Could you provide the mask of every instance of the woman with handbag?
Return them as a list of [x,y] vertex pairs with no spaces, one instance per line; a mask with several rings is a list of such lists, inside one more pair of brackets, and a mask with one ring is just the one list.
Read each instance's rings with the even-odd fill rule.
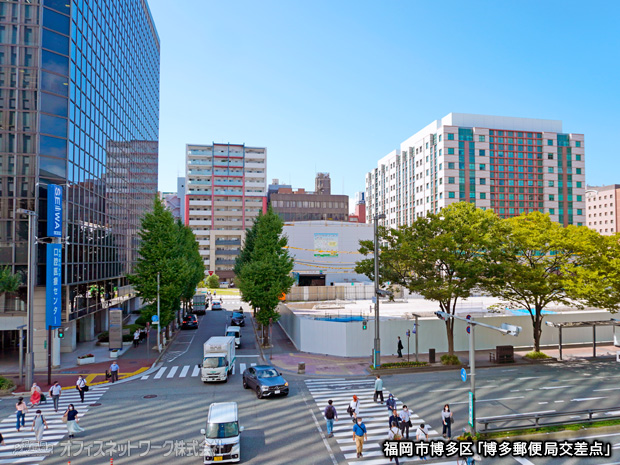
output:
[[347,411],[351,417],[354,424],[355,422],[356,424],[356,420],[360,413],[360,405],[358,397],[355,395],[353,395],[353,399],[350,403],[347,409]]
[[453,415],[448,404],[445,404],[443,411],[441,413],[443,429],[442,434],[443,438],[451,439],[451,426],[454,421],[453,419]]
[[88,387],[85,380],[82,375],[79,375],[78,379],[76,382],[76,389],[78,390],[82,404],[84,402],[84,398],[85,392],[88,392]]
[[78,412],[74,407],[73,404],[69,404],[67,411],[64,414],[61,420],[67,424],[67,429],[69,433],[69,438],[73,438],[75,433],[82,432],[85,430],[79,426],[77,418]]
[[16,404],[16,429],[18,433],[20,431],[21,427],[25,426],[25,416],[28,411],[27,404],[23,401],[23,397],[19,397],[18,401]]
[[[397,423],[393,421],[388,432],[388,440],[391,441],[398,441],[402,439],[402,435]],[[398,456],[390,456],[390,463],[394,458],[395,460],[396,465],[399,465],[399,460]]]

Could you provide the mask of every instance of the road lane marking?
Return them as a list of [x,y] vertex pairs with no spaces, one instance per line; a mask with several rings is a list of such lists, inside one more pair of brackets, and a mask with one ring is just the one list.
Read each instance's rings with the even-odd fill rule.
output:
[[149,375],[144,375],[146,376],[142,376],[141,379],[141,380],[145,380],[149,378]]
[[154,377],[154,379],[158,379],[162,377],[163,373],[166,371],[167,367],[166,366],[162,366],[164,367],[161,367]]
[[513,456],[514,459],[523,465],[534,465],[534,463],[522,457],[517,457]]
[[553,402],[555,403],[564,403],[564,400],[557,400],[555,401]]
[[167,378],[173,378],[175,374],[178,369],[178,366],[173,366],[169,372],[167,376]]
[[[523,399],[525,397],[523,396],[518,396],[516,397],[499,398],[495,399],[476,399],[476,403],[483,402],[487,402],[505,400]],[[468,401],[464,401],[460,402],[452,402],[452,404],[467,404],[470,402]]]
[[620,390],[620,387],[616,387],[614,388],[608,388],[592,390],[595,392],[602,391],[607,391]]
[[608,397],[592,397],[590,398],[579,398],[571,399],[571,401],[575,402],[579,402],[586,401],[604,399]]
[[[504,417],[509,417],[523,415],[530,415],[546,413],[552,413],[557,411],[555,410],[548,410],[544,411],[526,412],[512,414],[502,415]],[[477,417],[477,419],[478,419],[496,418],[494,417]]]
[[248,366],[244,363],[240,363],[240,373],[242,373],[246,370],[246,366]]
[[520,377],[522,378],[517,378],[517,380],[526,380],[533,379],[537,379],[540,377]]
[[[466,390],[470,390],[469,386],[464,388],[463,387],[461,388],[443,389],[431,390],[428,392],[444,392],[453,391]],[[486,385],[484,386],[476,386],[477,389],[490,388],[495,388],[498,386],[492,385]]]
[[575,386],[546,386],[544,387],[538,388],[541,390],[551,390],[556,389],[571,388]]
[[197,366],[194,367],[194,368],[191,376],[194,377],[198,376],[199,372],[200,372],[200,368]]
[[179,377],[182,378],[186,377],[187,373],[189,370],[190,366],[186,365],[187,366],[184,366],[180,373]]

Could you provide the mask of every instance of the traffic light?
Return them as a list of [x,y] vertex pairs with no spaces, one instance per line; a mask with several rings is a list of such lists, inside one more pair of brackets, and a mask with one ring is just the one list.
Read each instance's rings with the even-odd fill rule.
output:
[[367,330],[367,320],[363,320],[362,323],[363,323],[362,328],[363,330]]
[[64,330],[62,328],[58,328],[57,331],[57,337],[60,338],[64,338]]

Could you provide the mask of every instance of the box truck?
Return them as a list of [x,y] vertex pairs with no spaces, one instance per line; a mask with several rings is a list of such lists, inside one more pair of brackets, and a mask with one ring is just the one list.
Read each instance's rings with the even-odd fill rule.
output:
[[227,381],[229,374],[232,370],[236,359],[235,352],[235,338],[230,336],[215,336],[206,341],[203,346],[203,360],[200,365],[201,371],[201,378],[203,382],[216,381]]

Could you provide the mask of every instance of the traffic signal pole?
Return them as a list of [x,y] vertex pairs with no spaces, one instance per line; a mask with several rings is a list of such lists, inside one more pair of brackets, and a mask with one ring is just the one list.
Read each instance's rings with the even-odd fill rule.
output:
[[52,385],[51,381],[52,355],[51,349],[52,343],[52,330],[51,326],[48,326],[47,347],[47,381],[48,385]]

